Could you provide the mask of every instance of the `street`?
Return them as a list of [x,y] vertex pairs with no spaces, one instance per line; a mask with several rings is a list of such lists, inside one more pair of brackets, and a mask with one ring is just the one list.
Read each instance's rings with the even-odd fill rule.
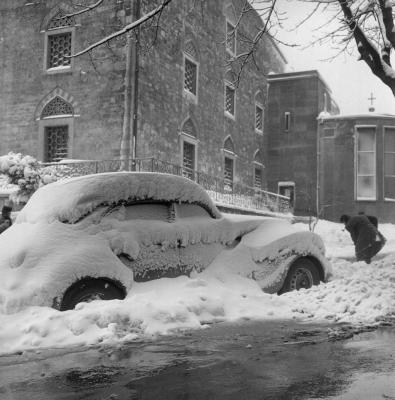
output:
[[219,322],[207,329],[187,332],[177,336],[163,336],[155,340],[129,343],[113,347],[99,347],[69,350],[41,350],[0,357],[0,398],[6,400],[85,399],[100,400],[121,399],[135,400],[182,399],[266,399],[340,399],[344,400],[359,399],[395,399],[395,328],[389,324],[376,330],[370,327],[358,330],[345,325],[323,325],[300,323],[293,321],[269,321],[261,322],[244,321],[233,324]]

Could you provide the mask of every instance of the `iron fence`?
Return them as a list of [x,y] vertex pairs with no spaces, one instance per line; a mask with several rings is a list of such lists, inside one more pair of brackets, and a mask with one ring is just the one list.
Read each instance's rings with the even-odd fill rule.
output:
[[234,182],[231,184],[223,179],[209,175],[205,173],[154,158],[137,158],[139,159],[121,160],[96,160],[66,161],[54,163],[45,163],[41,164],[41,175],[48,175],[50,179],[55,180],[70,177],[98,173],[128,170],[140,172],[158,172],[181,176],[195,181],[205,189],[214,202],[218,205],[239,207],[243,209],[258,211],[267,211],[285,213],[290,212],[290,205],[289,198],[285,196],[251,187],[240,183]]

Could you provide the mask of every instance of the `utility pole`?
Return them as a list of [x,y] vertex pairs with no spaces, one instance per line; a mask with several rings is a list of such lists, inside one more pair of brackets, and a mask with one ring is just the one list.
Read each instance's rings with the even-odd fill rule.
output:
[[[139,27],[137,27],[134,33],[133,31],[127,33],[127,42],[125,47],[126,55],[125,78],[124,105],[123,127],[120,148],[120,170],[131,170],[130,158],[136,158],[137,130],[138,96],[138,71],[139,67],[138,52],[140,33]],[[132,13],[131,18],[127,23],[135,21],[140,18],[140,0],[130,0]]]

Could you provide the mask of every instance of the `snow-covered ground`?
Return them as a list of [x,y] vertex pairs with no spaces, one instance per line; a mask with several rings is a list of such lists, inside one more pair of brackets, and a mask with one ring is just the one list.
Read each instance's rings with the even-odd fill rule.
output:
[[[231,274],[223,274],[219,277],[209,269],[192,277],[166,278],[144,283],[136,283],[126,299],[122,301],[93,302],[88,304],[81,304],[73,311],[61,312],[45,307],[31,307],[14,314],[0,314],[0,354],[39,348],[77,346],[104,343],[109,344],[161,334],[168,334],[178,330],[193,328],[206,328],[214,321],[234,321],[240,319],[298,318],[309,321],[344,322],[355,324],[374,324],[395,313],[395,225],[383,224],[379,228],[388,240],[386,245],[370,265],[354,261],[354,248],[349,235],[340,224],[320,220],[315,231],[322,236],[327,248],[327,255],[333,266],[334,274],[330,282],[310,289],[285,294],[281,296],[264,294],[259,288],[255,281]],[[298,224],[306,231],[308,225]]]

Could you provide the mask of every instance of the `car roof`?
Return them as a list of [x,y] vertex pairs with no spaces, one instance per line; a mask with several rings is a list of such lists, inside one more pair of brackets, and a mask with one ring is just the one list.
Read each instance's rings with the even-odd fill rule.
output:
[[147,172],[112,172],[75,177],[55,182],[42,187],[36,191],[17,217],[16,223],[25,222],[51,221],[56,220],[74,222],[90,212],[100,205],[112,204],[124,201],[172,201],[198,204],[205,208],[214,218],[220,218],[221,214],[205,190],[195,182],[183,177],[168,174]]

